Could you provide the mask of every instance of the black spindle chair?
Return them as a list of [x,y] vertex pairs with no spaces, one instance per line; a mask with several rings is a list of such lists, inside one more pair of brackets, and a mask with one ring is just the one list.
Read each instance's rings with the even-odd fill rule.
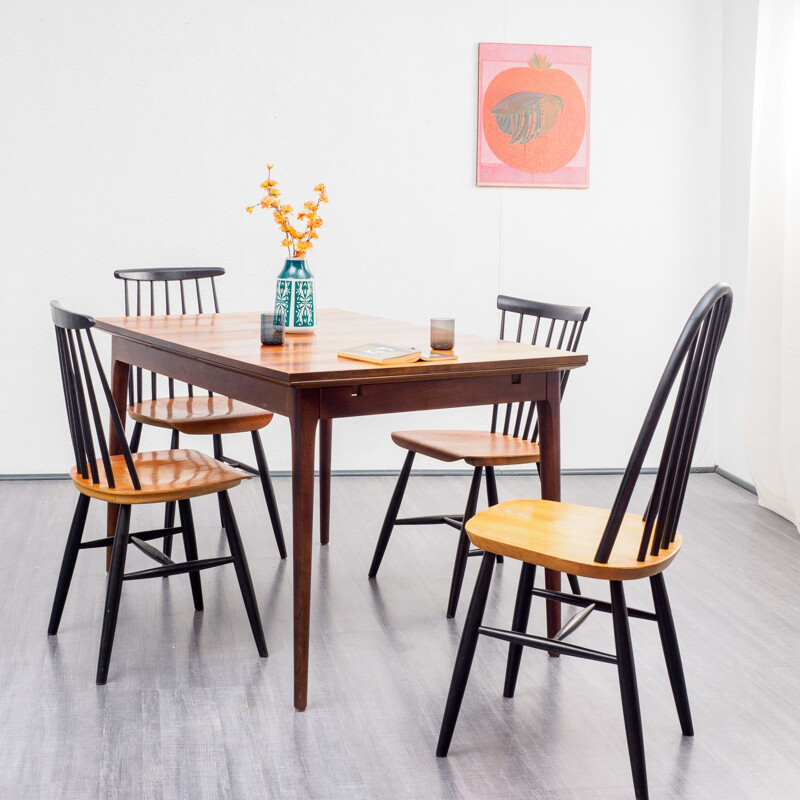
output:
[[[259,656],[267,657],[267,649],[252,582],[228,491],[250,476],[197,451],[176,449],[158,452],[133,453],[125,440],[123,423],[117,411],[90,331],[95,322],[91,317],[67,311],[54,301],[51,305],[71,438],[76,463],[69,474],[80,494],[67,540],[47,633],[57,634],[79,550],[112,546],[96,683],[106,683],[124,581],[189,573],[195,610],[204,609],[199,571],[233,562]],[[218,493],[231,555],[199,560],[190,497]],[[155,530],[129,533],[132,505],[166,502],[177,502],[181,525]],[[119,505],[119,514],[114,537],[81,541],[91,498]],[[178,563],[147,542],[165,535],[182,534],[187,560]],[[154,568],[124,573],[128,544],[132,544],[160,565]],[[110,411],[111,423],[121,446],[121,455],[111,455],[101,420],[106,405]],[[96,385],[102,399],[97,399]]]
[[[447,610],[448,619],[455,616],[468,558],[482,554],[480,550],[471,550],[463,522],[475,514],[484,469],[488,504],[492,506],[498,503],[495,467],[535,463],[539,469],[538,421],[535,402],[493,406],[490,431],[440,430],[399,431],[392,433],[393,441],[408,452],[390,502],[377,542],[369,572],[370,579],[376,577],[395,525],[445,524],[459,531]],[[556,305],[501,295],[497,297],[497,307],[500,311],[500,338],[571,351],[577,351],[590,307]],[[397,517],[417,453],[445,462],[464,461],[475,469],[464,513],[404,518]],[[568,370],[563,372],[561,380],[562,397],[570,374]],[[575,576],[568,576],[573,590],[579,594],[579,586]]]
[[[176,396],[175,381],[168,377],[166,398],[160,394],[158,376],[136,367],[130,373],[128,416],[135,422],[131,440],[131,450],[138,450],[143,424],[171,429],[171,448],[179,447],[180,434],[212,435],[214,458],[259,477],[280,556],[286,559],[287,553],[279,512],[259,431],[272,421],[273,413],[211,392],[200,391],[196,396],[194,387],[188,384],[186,396]],[[125,316],[154,315],[220,313],[215,279],[225,274],[224,268],[181,267],[176,268],[116,270],[114,276],[124,282]],[[257,468],[224,456],[222,434],[250,432],[257,464]],[[164,527],[170,527],[174,519],[175,503],[167,504]],[[166,537],[163,550],[169,555],[171,551],[171,539]]]
[[[467,522],[466,529],[472,542],[485,551],[459,648],[439,738],[437,756],[447,756],[479,636],[483,635],[510,642],[503,696],[514,696],[523,646],[617,665],[627,740],[636,798],[648,798],[643,736],[628,617],[657,621],[678,718],[684,735],[693,736],[693,726],[679,648],[663,574],[680,549],[682,541],[677,529],[699,429],[716,358],[730,315],[733,293],[728,285],[718,283],[701,298],[682,331],[657,388],[638,437],[611,510],[540,500],[512,500],[481,512]],[[511,631],[482,625],[495,559],[498,553],[523,561]],[[626,511],[660,417],[680,373],[680,383],[652,493],[644,517]],[[533,589],[536,566],[564,570],[577,575],[610,581],[611,602],[547,590]],[[533,595],[584,607],[552,639],[526,633]],[[616,652],[608,653],[568,643],[564,639],[581,625],[593,610],[612,613]],[[655,611],[626,607],[623,580],[650,579]]]

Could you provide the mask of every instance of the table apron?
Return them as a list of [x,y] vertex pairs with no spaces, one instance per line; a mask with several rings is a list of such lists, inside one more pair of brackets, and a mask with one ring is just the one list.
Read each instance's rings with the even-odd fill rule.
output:
[[292,389],[287,385],[254,376],[250,373],[216,365],[206,361],[114,336],[112,348],[113,359],[152,371],[232,398],[287,417],[291,414],[292,400]]
[[284,416],[291,416],[294,392],[319,393],[319,415],[321,419],[329,419],[409,411],[439,409],[547,399],[548,372],[481,375],[424,380],[359,383],[315,388],[294,387],[231,368],[120,337],[113,336],[113,358],[235,399]]
[[320,389],[320,419],[328,419],[409,411],[438,409],[547,399],[547,373],[538,372],[529,374],[520,373],[516,374],[481,376],[400,382],[357,384],[348,386],[326,387]]

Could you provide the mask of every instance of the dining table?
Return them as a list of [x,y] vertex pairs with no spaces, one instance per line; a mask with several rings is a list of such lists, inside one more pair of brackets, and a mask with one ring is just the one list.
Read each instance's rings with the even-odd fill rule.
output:
[[[320,542],[329,543],[332,427],[333,419],[390,413],[535,401],[539,422],[541,496],[545,499],[560,500],[560,401],[562,372],[587,364],[587,355],[481,336],[458,334],[456,342],[457,360],[382,365],[339,357],[338,351],[370,343],[423,349],[429,338],[429,327],[337,309],[320,309],[314,331],[287,335],[283,346],[261,345],[259,312],[156,316],[132,316],[96,319],[96,328],[111,335],[111,393],[123,420],[126,416],[130,367],[139,367],[288,417],[291,432],[294,677],[294,709],[306,710],[308,698],[310,613],[311,607],[315,449],[319,429]],[[547,636],[553,636],[560,629],[560,604],[547,601]],[[560,590],[560,573],[546,571],[547,588]],[[117,507],[109,504],[109,536],[114,534]],[[112,454],[119,453],[119,442],[112,427],[110,446]]]

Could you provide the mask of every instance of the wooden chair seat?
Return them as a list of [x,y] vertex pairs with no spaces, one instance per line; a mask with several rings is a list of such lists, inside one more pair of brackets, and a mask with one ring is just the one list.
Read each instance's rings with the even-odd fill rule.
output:
[[467,522],[466,529],[471,542],[484,551],[513,558],[542,567],[583,577],[615,581],[643,578],[659,573],[671,562],[682,546],[680,533],[668,549],[662,549],[657,556],[648,555],[644,561],[637,561],[644,523],[639,514],[625,513],[616,542],[608,563],[599,563],[595,561],[598,546],[611,512],[607,509],[534,499],[506,501],[483,510]]
[[90,475],[83,479],[75,465],[69,475],[81,493],[107,502],[119,504],[143,504],[182,500],[198,496],[220,492],[234,487],[250,476],[198,451],[187,449],[133,453],[132,458],[142,489],[135,489],[122,455],[110,456],[115,488],[109,488],[102,460],[96,462],[100,483],[94,484]]
[[540,460],[539,444],[519,437],[485,431],[465,430],[415,430],[392,432],[392,440],[404,449],[446,462],[462,460],[473,467],[534,463]]
[[176,430],[182,433],[197,435],[210,435],[256,431],[266,427],[273,419],[272,413],[248,404],[219,395],[209,396],[201,396],[191,397],[160,398],[137,403],[128,407],[128,416],[136,422]]

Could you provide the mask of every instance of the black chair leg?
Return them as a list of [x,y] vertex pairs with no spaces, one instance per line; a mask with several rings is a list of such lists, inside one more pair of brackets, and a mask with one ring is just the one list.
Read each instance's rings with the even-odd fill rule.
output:
[[240,588],[259,656],[264,657],[268,655],[266,643],[253,585],[240,535],[227,490],[219,493],[220,505],[223,515],[223,521]]
[[629,623],[622,581],[610,581],[614,631],[619,679],[627,741],[636,799],[645,800],[649,797],[647,781],[643,734]]
[[[223,457],[222,439],[220,434],[215,434],[212,436],[213,446],[213,452],[214,458],[221,461]],[[220,524],[223,529],[225,528],[225,514],[223,508],[223,502],[220,494],[217,495],[219,507]]]
[[[488,504],[490,507],[498,504],[499,501],[498,496],[495,472],[493,466],[487,466],[485,469],[485,477],[486,483]],[[504,559],[503,555],[497,555],[496,558],[497,563],[503,563]]]
[[281,559],[288,557],[277,503],[264,450],[259,431],[255,430],[251,432],[259,475],[263,490],[273,531]]
[[[198,554],[195,529],[190,501],[186,499],[178,501],[179,510],[185,550],[188,561],[198,561]],[[203,600],[201,581],[199,572],[191,572],[189,575],[195,610],[202,611],[204,607]]]
[[415,456],[413,450],[408,452],[391,498],[378,539],[368,574],[371,579],[376,576],[393,530],[408,481]]
[[[171,501],[165,504],[164,529],[174,527],[176,506],[175,501]],[[169,534],[164,536],[162,549],[166,556],[172,556],[173,540],[173,535]]]
[[454,564],[447,610],[447,618],[453,618],[456,612],[469,554],[470,541],[466,532],[466,523],[476,512],[483,467],[475,467],[458,541]]
[[481,562],[481,566],[466,619],[464,628],[457,655],[436,751],[437,757],[446,757],[448,752],[459,713],[479,636],[479,630],[484,614],[495,563],[494,554],[484,553]]
[[143,427],[143,423],[139,422],[135,422],[129,446],[132,453],[137,453],[140,445],[141,436]]
[[694,730],[680,652],[663,573],[650,577],[651,586],[661,641],[676,707],[683,735],[688,736],[694,736]]
[[65,549],[48,627],[48,634],[53,635],[57,634],[79,551],[79,547],[85,525],[90,499],[87,495],[79,494]]
[[112,549],[111,559],[107,581],[107,591],[96,680],[97,685],[104,685],[107,679],[120,603],[129,533],[131,510],[131,505],[120,505]]
[[[532,598],[532,591],[537,566],[523,562],[521,570],[516,599],[512,627],[515,632],[526,633],[529,620]],[[503,696],[511,699],[514,695],[523,651],[523,645],[511,644],[509,649]]]
[[[170,528],[174,526],[176,502],[171,501],[165,504],[164,528]],[[163,540],[163,551],[166,556],[172,556],[173,539],[173,535],[166,535]],[[179,431],[173,428],[171,438],[170,449],[178,449],[179,445]]]

